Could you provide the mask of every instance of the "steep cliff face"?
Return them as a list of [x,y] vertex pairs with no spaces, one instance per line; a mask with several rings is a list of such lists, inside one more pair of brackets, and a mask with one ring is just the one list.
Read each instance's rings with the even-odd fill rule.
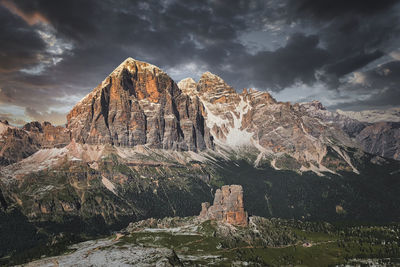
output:
[[147,63],[128,58],[99,85],[73,108],[67,117],[67,127],[71,130],[72,136],[76,141],[91,144],[112,144],[118,146],[124,146],[147,145],[154,148],[197,151],[213,146],[211,135],[205,126],[203,114],[204,110],[198,99],[190,97],[182,92],[171,78],[159,68]]
[[31,122],[24,125],[22,129],[30,133],[31,136],[39,143],[41,148],[51,148],[55,147],[58,148],[63,147],[69,144],[71,140],[70,135],[70,131],[64,127],[60,126],[54,126],[48,122],[40,123],[36,121],[35,122]]
[[383,157],[397,159],[395,160],[400,160],[400,122],[377,122],[373,124],[366,127],[357,135],[356,139],[361,145],[364,150],[372,154],[379,155]]
[[36,122],[32,122],[28,123],[21,128],[14,127],[10,125],[6,121],[2,122],[0,120],[0,165],[8,165],[19,161],[31,155],[40,149],[44,148],[61,147],[66,146],[70,141],[70,135],[68,130],[60,126],[54,126],[47,122],[42,123]]

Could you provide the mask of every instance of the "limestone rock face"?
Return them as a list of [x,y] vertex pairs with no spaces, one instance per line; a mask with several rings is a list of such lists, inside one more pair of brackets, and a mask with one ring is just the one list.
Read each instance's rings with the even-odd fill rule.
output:
[[202,203],[202,209],[199,218],[203,220],[215,220],[225,222],[234,225],[247,226],[248,222],[248,214],[244,210],[243,195],[243,191],[242,186],[238,185],[224,185],[221,189],[217,189],[215,195],[212,207],[208,202]]
[[378,155],[383,157],[397,159],[395,160],[400,160],[400,122],[377,122],[364,128],[356,137],[356,139],[361,145],[364,150],[372,154]]
[[36,121],[28,123],[21,128],[14,127],[5,122],[0,122],[0,165],[8,165],[14,163],[31,155],[40,149],[44,148],[63,147],[70,143],[70,134],[68,129],[60,126],[53,126],[48,122],[40,123]]
[[236,103],[240,100],[239,96],[236,92],[235,89],[228,85],[223,79],[216,75],[209,72],[205,72],[201,77],[197,85],[197,91],[202,95],[207,95],[208,101],[213,104],[218,103]]
[[159,68],[147,63],[128,58],[99,85],[73,108],[67,116],[67,126],[71,131],[72,137],[78,142],[93,144],[112,144],[118,146],[125,146],[145,145],[155,148],[198,151],[213,146],[212,138],[204,122],[204,109],[198,98],[193,98],[182,92],[171,78]]
[[337,112],[333,112],[329,111],[323,106],[321,102],[315,100],[310,102],[301,103],[301,106],[305,108],[306,111],[310,116],[318,118],[325,122],[336,126],[340,128],[348,134],[349,136],[354,137],[368,125],[368,123],[358,121],[358,120],[348,117],[345,115]]
[[[334,172],[337,166],[343,166],[347,170],[357,172],[343,147],[357,147],[346,132],[339,128],[335,128],[315,117],[309,116],[306,109],[298,104],[285,103],[276,101],[269,93],[251,89],[244,89],[242,93],[238,93],[221,78],[206,71],[195,85],[191,78],[182,80],[179,84],[183,91],[187,91],[199,97],[205,108],[206,123],[214,139],[216,144],[236,150],[244,146],[255,147],[259,152],[258,159],[256,165],[263,159],[273,155],[277,157],[277,161],[272,161],[271,165],[276,168],[303,170],[326,170],[326,166],[323,165],[329,151],[333,151],[336,163],[329,166]],[[330,149],[338,140],[340,141],[340,145]],[[316,109],[323,109],[323,105],[316,105]],[[280,155],[286,155],[281,161]]]
[[[305,108],[309,116],[318,118],[328,124],[333,125],[341,129],[354,139],[362,149],[366,152],[376,155],[397,160],[400,160],[400,143],[399,139],[400,135],[400,122],[395,122],[400,120],[398,109],[391,109],[387,111],[378,111],[348,112],[340,111],[332,112],[325,109],[319,101],[314,101],[307,103],[302,103],[301,106]],[[384,119],[392,120],[394,121],[379,121]]]
[[54,126],[48,122],[40,123],[36,121],[34,122],[30,122],[23,126],[23,130],[28,131],[33,138],[35,138],[42,148],[64,147],[70,143],[71,139],[70,135],[70,131],[64,127],[60,126]]

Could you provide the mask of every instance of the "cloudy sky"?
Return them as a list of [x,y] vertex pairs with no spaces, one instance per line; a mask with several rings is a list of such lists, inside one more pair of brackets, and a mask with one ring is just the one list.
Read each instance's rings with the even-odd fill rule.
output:
[[242,0],[187,0],[183,1],[165,0],[120,0],[14,0],[0,0],[0,119],[8,119],[11,123],[18,124],[32,120],[47,120],[57,124],[65,123],[65,115],[73,105],[89,92],[126,58],[130,57],[149,62],[162,68],[176,81],[189,76],[197,80],[204,71],[210,71],[220,76],[239,91],[244,87],[270,91],[273,96],[282,101],[302,102],[317,99],[330,109],[360,110],[367,109],[383,109],[400,105],[400,1],[394,0]]

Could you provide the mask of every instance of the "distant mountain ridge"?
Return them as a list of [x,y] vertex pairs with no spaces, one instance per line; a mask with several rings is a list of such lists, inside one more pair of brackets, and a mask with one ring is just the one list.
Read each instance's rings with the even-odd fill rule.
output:
[[[335,112],[328,111],[319,101],[312,101],[314,102],[304,103],[301,104],[311,116],[319,118],[325,122],[339,127],[345,131],[366,152],[388,158],[400,160],[400,113],[397,114],[398,109],[395,108],[390,110],[386,113],[382,111],[375,111],[355,112],[357,113],[339,111]],[[393,120],[391,121],[379,121],[384,119]],[[369,120],[377,122],[365,122]]]
[[379,110],[374,110],[352,111],[344,111],[339,109],[335,111],[342,115],[344,115],[350,118],[358,120],[358,121],[371,123],[380,122],[400,122],[400,108],[389,108],[391,109]]

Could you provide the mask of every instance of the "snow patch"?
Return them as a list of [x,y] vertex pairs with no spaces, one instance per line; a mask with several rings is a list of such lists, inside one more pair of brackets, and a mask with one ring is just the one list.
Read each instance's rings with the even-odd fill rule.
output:
[[206,123],[208,127],[208,128],[213,129],[214,125],[220,127],[225,124],[227,124],[230,122],[226,119],[224,119],[219,116],[213,114],[209,107],[210,104],[204,101],[204,104],[203,102],[207,115]]
[[240,96],[240,102],[238,106],[237,106],[235,110],[238,115],[239,113],[239,117],[236,116],[234,112],[231,112],[234,120],[233,123],[234,126],[230,128],[228,133],[226,136],[226,143],[229,145],[234,146],[238,146],[248,144],[250,144],[253,135],[254,134],[249,132],[244,129],[241,129],[243,116],[249,111],[250,107],[249,103],[245,101],[244,101],[242,96]]

